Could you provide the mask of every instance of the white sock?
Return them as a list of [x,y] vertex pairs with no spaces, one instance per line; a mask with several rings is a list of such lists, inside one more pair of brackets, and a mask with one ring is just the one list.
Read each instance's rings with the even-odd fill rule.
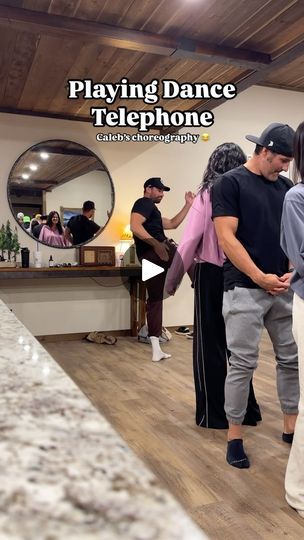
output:
[[154,336],[150,336],[150,337],[152,348],[153,355],[152,356],[152,361],[156,361],[155,362],[159,361],[163,359],[166,359],[171,357],[171,355],[165,353],[161,350],[159,342],[159,338]]

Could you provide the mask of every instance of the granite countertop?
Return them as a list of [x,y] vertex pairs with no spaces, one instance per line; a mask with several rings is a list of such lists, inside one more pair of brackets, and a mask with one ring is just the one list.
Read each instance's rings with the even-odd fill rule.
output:
[[202,540],[206,537],[169,493],[161,487],[155,477],[132,452],[126,444],[66,374],[1,300],[0,302],[1,335],[0,340],[1,379],[0,384],[0,540],[180,540]]

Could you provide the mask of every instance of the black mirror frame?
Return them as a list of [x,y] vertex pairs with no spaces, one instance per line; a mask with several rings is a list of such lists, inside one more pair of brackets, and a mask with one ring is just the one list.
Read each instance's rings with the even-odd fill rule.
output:
[[[49,139],[44,141],[39,142],[26,149],[15,161],[12,167],[11,167],[7,182],[7,198],[10,210],[18,226],[22,228],[23,230],[32,240],[48,247],[59,249],[74,249],[80,247],[80,246],[89,244],[92,240],[98,237],[104,231],[110,220],[113,214],[115,205],[115,193],[113,180],[107,167],[97,154],[88,148],[81,144],[77,142],[66,139]],[[20,159],[29,151],[34,148],[38,145],[47,145],[48,143],[56,141],[63,143],[70,143],[78,145],[81,148],[90,152],[96,159],[102,163],[104,169],[108,176],[111,187],[111,210],[108,216],[108,218],[104,226],[100,232],[95,236],[86,241],[81,244],[74,245],[68,246],[52,246],[36,238],[27,231],[27,229],[21,227],[14,212],[10,199],[9,183],[11,172],[14,168]],[[60,216],[60,212],[58,211],[58,212]]]

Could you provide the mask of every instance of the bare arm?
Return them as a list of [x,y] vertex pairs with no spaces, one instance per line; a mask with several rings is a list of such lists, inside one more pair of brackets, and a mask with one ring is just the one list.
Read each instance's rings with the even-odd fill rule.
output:
[[65,227],[64,232],[64,237],[66,240],[72,244],[73,244],[73,237],[69,228],[67,227]]
[[176,229],[182,222],[185,218],[192,204],[195,197],[195,195],[191,192],[186,192],[185,195],[185,204],[181,210],[172,218],[171,219],[164,217],[162,219],[163,228],[166,229]]
[[251,280],[262,288],[269,292],[276,293],[284,292],[288,288],[289,284],[283,279],[274,274],[266,274],[257,267],[245,249],[236,237],[236,233],[238,225],[238,219],[234,217],[226,216],[224,217],[218,217],[214,218],[214,223],[219,243],[229,260],[242,272],[248,276]]
[[165,261],[169,260],[168,251],[168,247],[163,243],[154,238],[147,232],[143,226],[143,224],[147,219],[139,213],[132,212],[130,220],[130,229],[134,235],[148,244],[151,245],[154,250],[161,259]]

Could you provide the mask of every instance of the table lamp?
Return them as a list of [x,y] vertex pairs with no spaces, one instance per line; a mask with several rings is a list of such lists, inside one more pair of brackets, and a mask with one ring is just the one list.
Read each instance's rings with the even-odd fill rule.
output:
[[120,239],[120,244],[119,251],[120,253],[119,258],[121,262],[121,265],[127,266],[136,265],[135,245],[134,244],[132,231],[130,229],[130,225],[124,226],[123,232]]

